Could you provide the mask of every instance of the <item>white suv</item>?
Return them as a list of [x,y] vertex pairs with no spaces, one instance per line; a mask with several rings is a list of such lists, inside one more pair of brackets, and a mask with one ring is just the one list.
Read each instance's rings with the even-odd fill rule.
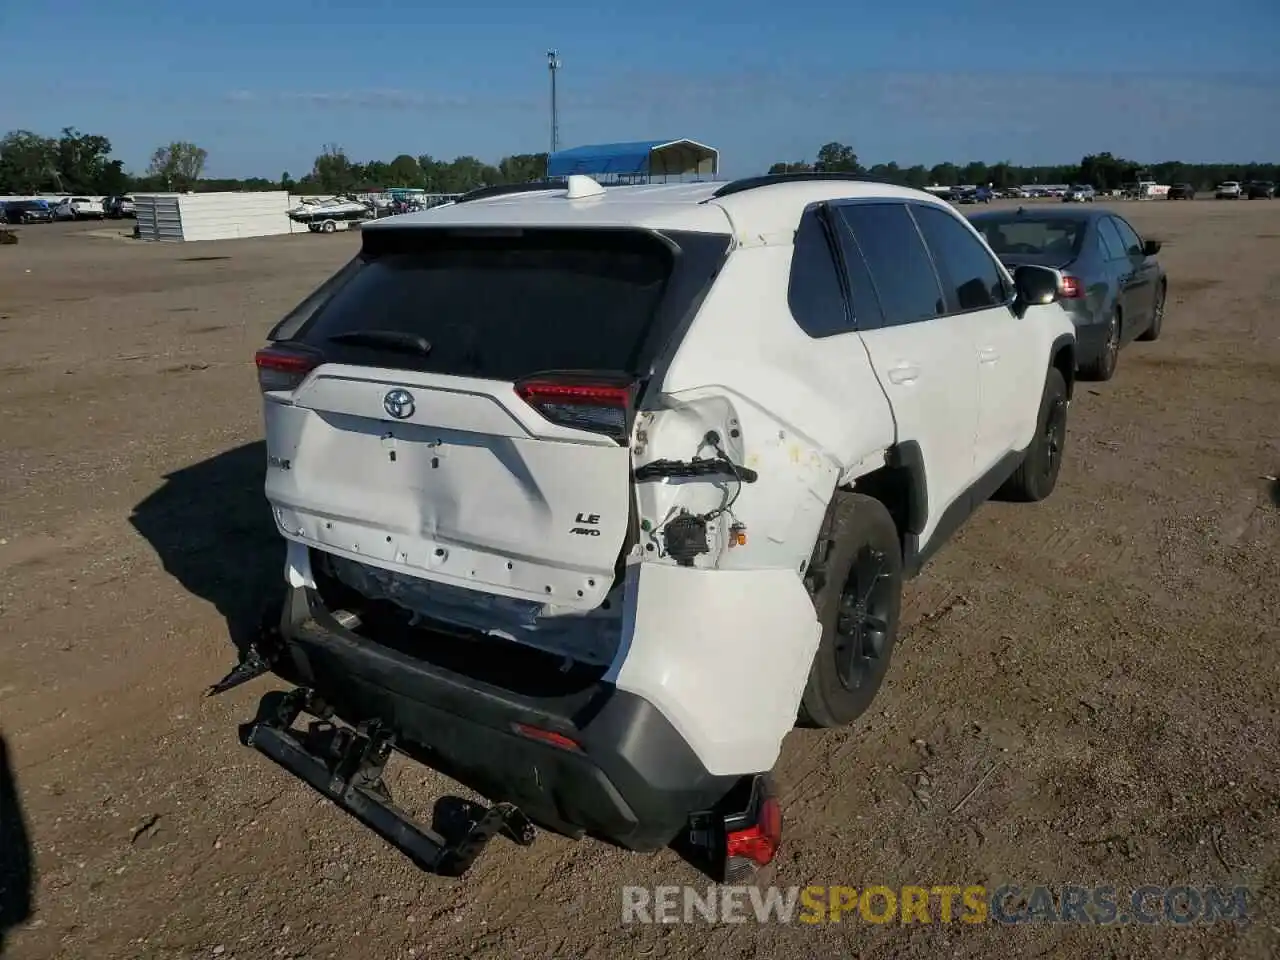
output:
[[[996,490],[1029,502],[1049,495],[1059,472],[1075,364],[1072,322],[1056,301],[1057,272],[1023,266],[1011,278],[968,222],[931,194],[848,177],[799,175],[710,183],[603,188],[588,178],[477,191],[454,204],[365,226],[360,254],[278,325],[256,359],[265,406],[268,498],[287,546],[285,611],[261,643],[261,662],[308,693],[256,727],[250,742],[354,811],[350,784],[286,729],[301,710],[335,716],[385,739],[557,831],[599,834],[638,850],[666,845],[689,822],[713,823],[725,862],[767,862],[777,844],[777,812],[765,779],[797,717],[822,727],[848,723],[865,711],[885,675],[896,636],[902,583]],[[376,762],[361,782],[382,784]]]
[[83,197],[73,197],[65,200],[54,207],[53,214],[55,219],[69,219],[73,220],[86,219],[103,219],[105,215],[103,206],[101,201]]

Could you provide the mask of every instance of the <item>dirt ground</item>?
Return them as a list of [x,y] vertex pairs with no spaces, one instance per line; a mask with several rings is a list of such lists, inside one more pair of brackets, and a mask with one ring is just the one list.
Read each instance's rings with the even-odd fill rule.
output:
[[[33,226],[0,252],[0,761],[0,802],[6,799],[0,866],[19,879],[30,856],[32,889],[11,881],[0,907],[0,949],[15,958],[154,958],[655,957],[1273,957],[1280,954],[1280,382],[1280,203],[1116,203],[1139,229],[1164,240],[1171,300],[1162,340],[1126,347],[1114,382],[1081,386],[1071,412],[1067,459],[1056,494],[1040,506],[988,504],[909,588],[895,666],[871,715],[846,731],[791,733],[777,768],[787,825],[777,884],[971,884],[1248,885],[1252,924],[1075,927],[1032,925],[621,925],[621,886],[707,883],[672,851],[643,856],[542,834],[530,850],[496,840],[462,882],[429,876],[236,739],[270,681],[204,700],[202,690],[224,673],[264,591],[277,589],[282,554],[261,496],[260,410],[251,356],[272,323],[356,249],[357,234],[149,246],[117,237],[113,224]],[[391,780],[397,795],[418,811],[458,788],[431,771],[401,762]]]

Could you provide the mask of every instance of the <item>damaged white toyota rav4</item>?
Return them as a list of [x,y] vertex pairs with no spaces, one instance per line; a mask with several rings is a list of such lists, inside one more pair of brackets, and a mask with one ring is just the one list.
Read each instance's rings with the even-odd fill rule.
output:
[[[533,823],[573,836],[591,834],[640,851],[684,840],[728,876],[772,859],[782,823],[767,777],[792,726],[848,724],[866,710],[890,665],[904,580],[990,495],[1035,502],[1052,492],[1061,462],[1075,360],[1072,322],[1057,303],[1058,273],[1029,265],[1009,275],[963,218],[929,194],[839,175],[798,175],[709,183],[604,188],[588,178],[477,191],[454,204],[365,226],[360,253],[277,326],[256,358],[265,410],[267,498],[288,547],[284,609],[224,687],[270,669],[298,689],[267,697],[245,740],[364,820],[425,867],[457,875],[495,833],[530,842]],[[394,750],[431,764],[488,798],[453,831],[420,825],[392,801],[381,774]]]

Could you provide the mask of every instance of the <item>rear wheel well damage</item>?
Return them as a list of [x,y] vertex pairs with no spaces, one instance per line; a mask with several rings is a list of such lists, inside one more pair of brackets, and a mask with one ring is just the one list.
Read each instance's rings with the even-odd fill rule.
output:
[[886,508],[896,527],[904,560],[914,554],[918,536],[925,529],[928,513],[927,485],[922,453],[916,441],[906,441],[889,448],[885,453],[885,465],[857,478],[850,484],[836,491],[819,535],[811,567],[818,562],[830,545],[823,542],[830,538],[831,521],[838,499],[854,492],[878,501]]

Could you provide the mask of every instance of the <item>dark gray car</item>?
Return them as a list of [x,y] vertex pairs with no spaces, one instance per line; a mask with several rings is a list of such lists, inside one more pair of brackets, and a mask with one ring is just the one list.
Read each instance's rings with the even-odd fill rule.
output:
[[1059,300],[1073,316],[1077,335],[1077,366],[1082,379],[1109,380],[1115,372],[1120,347],[1135,339],[1154,340],[1160,335],[1167,295],[1167,277],[1157,258],[1161,242],[1144,239],[1123,217],[1106,209],[1022,207],[971,214],[969,219],[1009,270],[1025,263],[1061,269],[1064,278]]

